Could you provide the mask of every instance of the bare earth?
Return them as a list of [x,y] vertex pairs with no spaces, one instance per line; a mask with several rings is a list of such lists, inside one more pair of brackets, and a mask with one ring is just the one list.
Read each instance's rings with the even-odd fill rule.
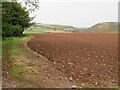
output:
[[[89,87],[93,86],[98,87],[112,87],[117,86],[118,80],[118,34],[116,33],[51,33],[47,34],[42,34],[34,35],[34,38],[29,41],[28,42],[27,44],[31,49],[47,58],[48,58],[49,61],[54,64],[53,66],[55,70],[55,71],[52,72],[58,71],[63,75],[65,75],[67,81],[68,80],[70,82],[74,81],[78,83],[74,85],[78,86],[77,85],[77,84],[81,86],[79,87]],[[52,67],[47,67],[48,71]],[[50,80],[54,80],[52,79],[56,73],[53,76]],[[58,86],[62,87],[60,85],[60,84]],[[53,73],[48,72],[51,74]],[[71,87],[72,85],[72,84],[70,85]],[[68,88],[69,86],[69,85],[67,86]],[[57,84],[58,80],[56,83]]]
[[12,64],[11,66],[7,66],[8,68],[14,66],[18,66],[26,68],[26,72],[22,73],[19,77],[19,78],[15,79],[7,69],[6,71],[6,65],[3,61],[3,81],[2,83],[4,88],[31,88],[80,88],[89,87],[87,88],[94,87],[117,87],[118,79],[118,37],[116,33],[64,33],[51,33],[47,34],[43,34],[33,35],[33,38],[30,40],[26,39],[21,42],[18,46],[22,50],[20,55],[18,56],[11,56]]

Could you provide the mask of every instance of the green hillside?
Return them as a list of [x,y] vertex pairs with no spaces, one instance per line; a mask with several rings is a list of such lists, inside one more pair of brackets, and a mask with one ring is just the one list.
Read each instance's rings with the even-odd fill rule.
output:
[[116,22],[106,22],[102,23],[99,23],[89,28],[88,27],[88,32],[118,32],[118,23]]
[[44,24],[38,23],[34,25],[34,27],[43,28],[45,28],[55,30],[65,30],[76,29],[72,26],[62,25],[58,25],[48,24]]
[[24,31],[24,33],[28,34],[37,33],[48,33],[55,32],[53,33],[58,32],[118,32],[118,23],[116,22],[105,22],[103,23],[99,23],[95,25],[91,26],[93,27],[88,28],[84,28],[76,27],[65,25],[60,25],[46,24],[37,23],[35,24],[31,27]]

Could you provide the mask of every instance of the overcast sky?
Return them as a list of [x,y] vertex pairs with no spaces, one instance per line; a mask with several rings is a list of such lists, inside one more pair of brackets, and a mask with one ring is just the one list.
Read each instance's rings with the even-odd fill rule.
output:
[[37,12],[33,14],[35,15],[36,13],[36,16],[34,20],[34,22],[50,24],[55,24],[70,25],[80,27],[89,27],[97,23],[104,22],[117,22],[118,20],[118,4],[117,0],[111,0],[107,1],[103,0],[103,1],[98,0],[98,2],[96,2],[93,0],[88,2],[85,0],[53,0],[40,0],[40,9],[36,11]]

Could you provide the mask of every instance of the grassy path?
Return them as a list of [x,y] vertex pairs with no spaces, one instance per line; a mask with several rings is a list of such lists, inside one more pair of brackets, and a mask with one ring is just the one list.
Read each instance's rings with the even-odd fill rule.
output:
[[[11,88],[15,87],[26,88],[30,87],[33,88],[37,87],[42,88],[40,87],[51,88],[63,88],[77,87],[81,87],[74,81],[72,81],[67,78],[66,77],[65,75],[58,70],[54,64],[54,62],[52,62],[43,57],[44,56],[39,55],[31,50],[28,46],[27,48],[26,42],[31,38],[22,38],[22,41],[18,40],[16,40],[21,42],[17,45],[15,43],[15,47],[17,47],[20,49],[13,49],[15,50],[13,55],[8,55],[11,53],[7,53],[9,54],[7,55],[11,57],[8,57],[10,61],[7,62],[9,63],[3,62],[6,66],[7,65],[4,69],[5,69],[3,73],[3,87],[7,87]],[[9,46],[8,48],[10,48]],[[6,50],[8,50],[7,48]],[[9,70],[6,70],[7,69]]]

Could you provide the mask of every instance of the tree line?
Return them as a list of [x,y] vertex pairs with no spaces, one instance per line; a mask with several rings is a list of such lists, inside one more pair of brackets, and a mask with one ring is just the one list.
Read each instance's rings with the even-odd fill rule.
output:
[[[29,12],[30,14],[29,10],[33,10],[33,12],[35,8],[33,9],[31,9],[27,10],[26,7],[22,7],[22,5],[20,3],[16,2],[2,2],[2,36],[4,37],[19,36],[23,35],[23,31],[27,28],[31,26],[30,25],[33,23],[29,22],[33,19],[30,17],[29,16]],[[26,5],[27,5],[31,6],[29,5],[33,3],[29,2],[26,2],[25,1]],[[37,5],[36,3],[35,5]]]

